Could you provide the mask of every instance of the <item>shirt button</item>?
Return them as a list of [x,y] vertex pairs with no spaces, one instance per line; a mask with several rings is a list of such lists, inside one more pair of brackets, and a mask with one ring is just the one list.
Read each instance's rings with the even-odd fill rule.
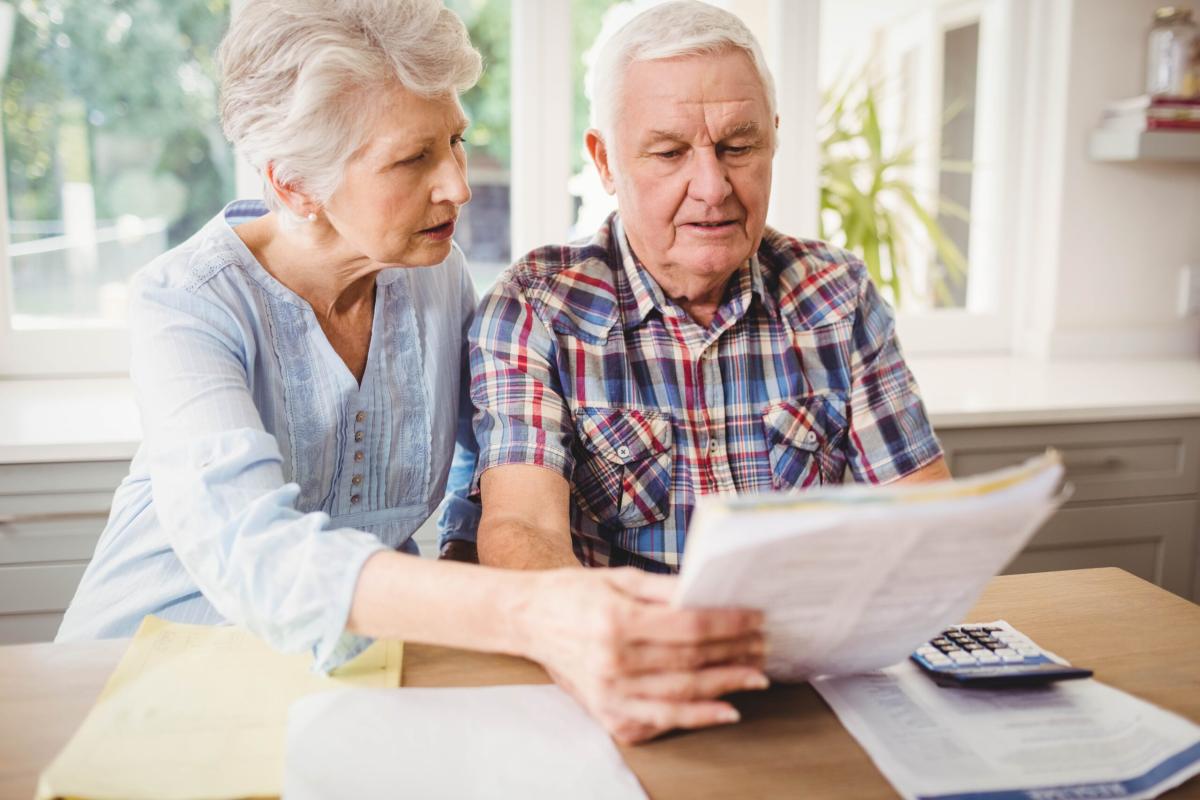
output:
[[361,431],[356,431],[353,439],[357,442],[362,442],[365,434]]
[[365,454],[361,451],[357,451],[354,455],[354,462],[362,462]]
[[721,447],[720,442],[715,439],[710,442],[709,450],[714,453],[719,451]]
[[365,421],[366,415],[365,411],[359,411],[355,416],[356,421],[360,423]]
[[362,482],[362,474],[357,474],[352,477],[352,484],[356,486],[360,485]]
[[356,494],[351,496],[350,500],[352,504],[358,504],[360,501],[360,495]]
[[818,438],[816,432],[810,430],[805,434],[804,441],[805,443],[810,444],[816,443]]
[[617,448],[616,452],[618,456],[623,459],[629,457],[631,453],[630,448],[624,445],[622,445]]

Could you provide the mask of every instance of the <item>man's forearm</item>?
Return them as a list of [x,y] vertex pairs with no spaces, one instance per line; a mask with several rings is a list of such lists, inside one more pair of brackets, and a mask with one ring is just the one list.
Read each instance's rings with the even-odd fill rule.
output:
[[538,528],[517,520],[488,521],[486,514],[478,529],[477,544],[480,564],[505,568],[537,570],[581,566],[572,549],[569,533]]

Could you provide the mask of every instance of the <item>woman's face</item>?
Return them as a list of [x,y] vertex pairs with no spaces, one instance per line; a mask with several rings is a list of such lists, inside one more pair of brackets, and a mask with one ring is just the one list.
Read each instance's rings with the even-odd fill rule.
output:
[[363,146],[348,161],[341,184],[324,205],[324,216],[344,242],[376,263],[400,266],[430,266],[442,262],[449,254],[459,210],[470,198],[463,141],[467,120],[455,94],[428,99],[398,87],[378,98],[381,108]]

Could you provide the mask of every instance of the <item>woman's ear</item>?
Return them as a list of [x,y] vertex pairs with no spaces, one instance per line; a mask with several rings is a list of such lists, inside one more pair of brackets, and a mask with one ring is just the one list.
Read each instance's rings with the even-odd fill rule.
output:
[[290,211],[299,219],[309,219],[320,210],[321,206],[300,188],[290,183],[282,183],[276,175],[273,161],[267,163],[265,172],[268,183],[282,205]]

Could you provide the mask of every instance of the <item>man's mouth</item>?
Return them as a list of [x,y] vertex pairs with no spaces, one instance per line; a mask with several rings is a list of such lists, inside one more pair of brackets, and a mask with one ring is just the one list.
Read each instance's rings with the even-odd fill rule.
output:
[[706,230],[718,230],[731,227],[736,224],[736,220],[719,220],[717,221],[699,221],[686,223],[688,226]]

